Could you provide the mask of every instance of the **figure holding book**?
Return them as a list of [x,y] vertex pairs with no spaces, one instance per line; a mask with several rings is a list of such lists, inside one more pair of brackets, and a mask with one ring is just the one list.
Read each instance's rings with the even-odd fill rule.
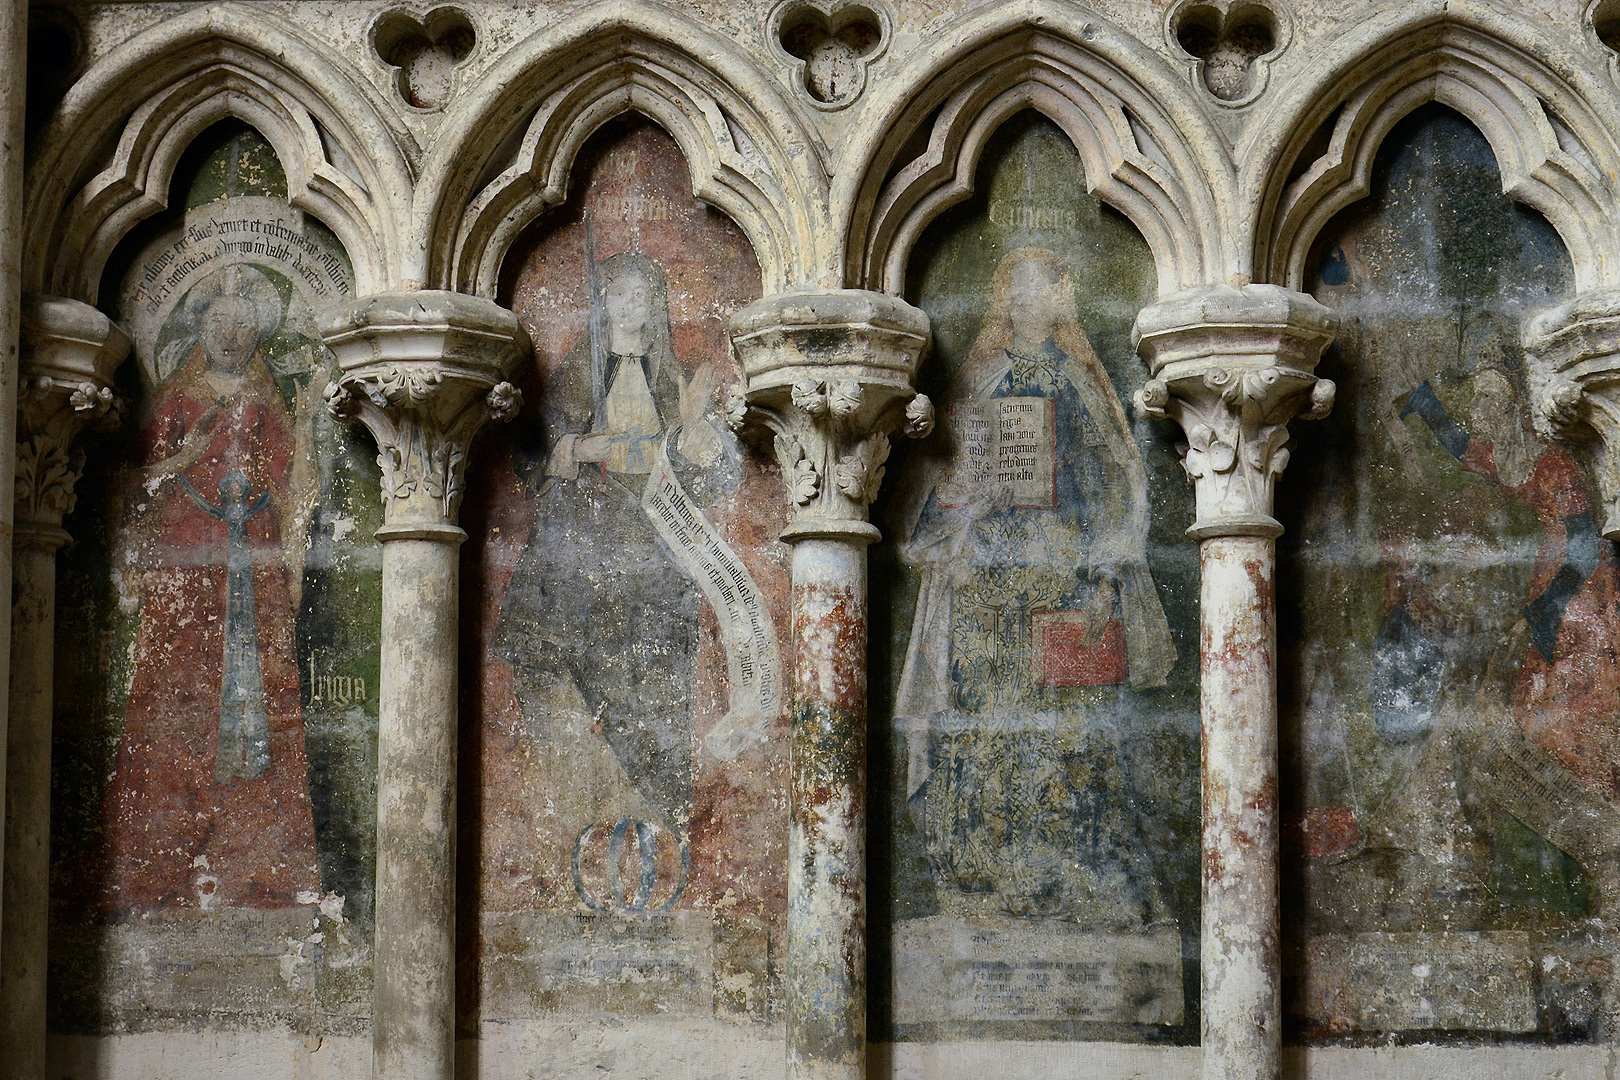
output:
[[1077,320],[1073,279],[1056,254],[1024,247],[1005,256],[994,273],[990,308],[971,351],[952,377],[942,412],[952,451],[917,487],[902,555],[921,572],[919,599],[896,703],[896,717],[910,730],[908,793],[924,817],[924,831],[938,878],[1007,912],[1075,917],[1091,929],[1130,929],[1158,920],[1163,908],[1145,867],[1136,868],[1135,829],[1117,795],[1118,722],[1123,694],[1164,685],[1176,654],[1146,560],[1148,521],[1146,469],[1112,385]]

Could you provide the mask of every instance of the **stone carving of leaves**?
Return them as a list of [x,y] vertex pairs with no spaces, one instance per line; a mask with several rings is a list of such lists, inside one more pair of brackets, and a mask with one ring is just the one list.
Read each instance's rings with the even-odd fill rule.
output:
[[336,420],[348,420],[355,416],[359,407],[358,399],[349,388],[336,381],[328,383],[324,391],[325,404],[329,414]]
[[885,473],[884,464],[890,452],[890,445],[887,436],[880,432],[859,444],[852,453],[841,460],[836,469],[836,476],[839,489],[852,500],[864,504],[869,504],[875,499]]
[[827,395],[828,407],[834,416],[845,418],[853,415],[860,407],[863,396],[862,388],[858,382],[849,379],[835,381]]
[[76,501],[74,489],[78,476],[68,453],[59,441],[40,435],[17,443],[15,501],[35,514],[40,512],[71,513]]
[[495,421],[504,422],[514,417],[521,408],[523,401],[522,393],[510,382],[504,381],[491,388],[486,397],[486,406],[490,417]]
[[1306,419],[1321,419],[1326,417],[1332,410],[1336,397],[1336,385],[1329,379],[1318,379],[1311,391],[1310,407],[1306,415]]
[[1170,394],[1168,386],[1163,380],[1152,379],[1138,389],[1135,395],[1135,404],[1139,413],[1150,418],[1162,420],[1169,418],[1168,409]]
[[801,379],[795,383],[791,389],[791,398],[794,405],[811,416],[819,418],[826,415],[829,410],[828,396],[823,383],[810,379]]
[[918,393],[908,403],[905,414],[907,435],[916,438],[926,438],[932,431],[935,424],[935,408],[928,396]]
[[740,432],[746,423],[748,411],[748,406],[744,389],[740,384],[731,388],[726,399],[724,409],[727,426],[734,432]]
[[111,408],[113,401],[113,393],[110,387],[99,387],[89,382],[82,382],[74,389],[69,399],[69,404],[75,412],[89,412],[98,416],[104,414]]
[[795,436],[780,433],[775,440],[775,448],[790,495],[798,505],[807,504],[816,497],[820,488],[820,475],[814,463],[808,457],[803,446]]
[[418,372],[394,366],[389,368],[377,379],[359,382],[360,386],[375,405],[380,408],[395,407],[405,405],[419,406],[425,403],[436,394],[442,382],[442,373],[435,370]]
[[1232,470],[1236,463],[1236,447],[1220,439],[1212,426],[1204,423],[1193,424],[1187,433],[1188,447],[1183,464],[1187,472],[1195,479],[1214,474],[1223,474]]

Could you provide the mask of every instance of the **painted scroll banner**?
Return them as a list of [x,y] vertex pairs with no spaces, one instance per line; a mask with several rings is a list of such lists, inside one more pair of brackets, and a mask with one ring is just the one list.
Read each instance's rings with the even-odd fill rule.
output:
[[688,496],[672,469],[661,445],[642,496],[643,509],[683,569],[690,575],[717,616],[727,661],[730,709],[703,739],[711,754],[722,760],[730,760],[761,736],[765,727],[780,713],[781,662],[774,625],[759,588],[740,559]]

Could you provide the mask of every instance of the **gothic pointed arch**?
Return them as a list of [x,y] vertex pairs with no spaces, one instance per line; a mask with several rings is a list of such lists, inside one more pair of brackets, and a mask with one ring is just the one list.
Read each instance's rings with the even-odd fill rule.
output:
[[1563,238],[1574,263],[1576,288],[1583,290],[1620,283],[1620,196],[1614,178],[1620,174],[1620,112],[1600,59],[1586,55],[1494,5],[1469,1],[1388,11],[1335,42],[1308,76],[1290,85],[1252,136],[1243,188],[1256,211],[1252,240],[1253,277],[1299,289],[1311,243],[1334,214],[1367,195],[1378,148],[1394,125],[1421,105],[1436,101],[1457,111],[1481,130],[1498,160],[1505,193],[1543,214]]
[[817,222],[825,205],[825,173],[815,137],[799,120],[780,89],[735,43],[716,36],[681,15],[641,9],[576,17],[535,35],[509,52],[457,106],[425,167],[417,205],[428,281],[437,287],[493,296],[504,253],[525,226],[566,199],[570,168],[581,145],[604,122],[626,112],[644,113],[676,139],[690,167],[694,195],[726,213],[744,230],[758,255],[767,294],[813,279],[820,262]]
[[256,128],[274,147],[287,175],[290,202],[330,227],[349,251],[362,293],[384,288],[395,278],[406,228],[396,215],[409,205],[415,141],[373,88],[290,25],[241,3],[223,3],[184,13],[134,37],[96,64],[70,91],[45,129],[30,164],[23,284],[28,290],[95,301],[103,268],[116,245],[136,224],[166,208],[175,164],[196,135],[225,118],[236,118]]
[[833,193],[834,218],[844,223],[846,273],[860,286],[900,293],[909,252],[924,227],[944,210],[971,195],[975,165],[986,140],[1004,121],[1025,108],[1037,110],[1062,127],[1081,155],[1086,189],[1128,217],[1148,241],[1158,267],[1160,292],[1170,292],[1222,274],[1232,169],[1227,142],[1198,106],[1184,77],[1135,39],[1082,8],[1037,0],[1027,4],[1001,5],[962,19],[906,71],[889,79],[895,90],[874,100]]

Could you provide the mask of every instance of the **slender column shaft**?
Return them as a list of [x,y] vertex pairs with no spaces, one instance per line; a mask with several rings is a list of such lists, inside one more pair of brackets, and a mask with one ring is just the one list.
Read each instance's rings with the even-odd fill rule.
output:
[[867,584],[865,543],[831,538],[799,540],[793,551],[793,615],[796,657],[791,746],[787,1015],[789,1075],[794,1080],[857,1080],[864,1074],[866,917],[865,901]]
[[454,871],[457,649],[458,544],[465,536],[459,528],[445,527],[441,538],[392,537],[382,529],[382,632],[378,749],[378,801],[374,1029],[375,1076],[416,1080],[452,1080],[454,1074],[455,914]]
[[1336,327],[1332,313],[1310,297],[1272,285],[1199,287],[1162,300],[1139,313],[1133,336],[1154,377],[1135,396],[1143,415],[1175,420],[1186,434],[1182,463],[1195,484],[1196,521],[1188,533],[1201,542],[1202,837],[1201,1014],[1203,1080],[1278,1080],[1281,1048],[1280,946],[1278,912],[1278,804],[1274,543],[1283,526],[1271,516],[1275,482],[1288,463],[1288,425],[1294,417],[1319,418],[1331,410],[1336,388],[1313,372]]
[[1250,1080],[1280,1075],[1280,987],[1277,842],[1277,716],[1275,674],[1274,540],[1256,535],[1206,538],[1201,544],[1201,636],[1203,769],[1202,906],[1202,1074],[1205,1080]]
[[[26,53],[27,0],[0,0],[0,447],[11,447],[15,440],[15,417],[20,341],[21,279],[20,275],[23,204],[23,165]],[[12,500],[0,497],[0,581],[11,581],[11,552]],[[0,492],[12,491],[16,465],[10,453],[0,453]],[[10,622],[0,621],[0,664],[9,665]],[[0,735],[7,729],[6,716],[0,716]],[[0,739],[0,754],[5,754],[5,739]],[[8,670],[0,669],[0,679],[6,679]]]
[[385,525],[376,534],[383,547],[379,711],[377,872],[373,1005],[373,1077],[377,1080],[452,1080],[455,1074],[455,867],[459,544],[466,536],[455,524],[470,441],[485,422],[511,420],[522,397],[505,379],[531,347],[514,314],[486,300],[452,292],[381,293],[328,312],[320,331],[338,361],[341,377],[326,393],[334,417],[364,422],[379,443]]
[[10,722],[6,742],[6,797],[3,929],[0,934],[0,1047],[4,1048],[4,1076],[9,1080],[45,1080],[46,1026],[52,687],[55,605],[55,538],[31,542],[25,537],[14,550],[10,703]]
[[50,860],[49,854],[56,569],[56,551],[69,539],[61,524],[74,505],[80,458],[72,450],[74,439],[90,424],[105,421],[113,399],[109,383],[130,342],[101,312],[74,300],[33,297],[21,309],[23,391],[12,415],[17,421],[11,507],[16,525],[10,650],[9,725],[6,740],[3,907],[0,911],[0,1076],[10,1080],[43,1080],[46,1075],[46,1021]]

